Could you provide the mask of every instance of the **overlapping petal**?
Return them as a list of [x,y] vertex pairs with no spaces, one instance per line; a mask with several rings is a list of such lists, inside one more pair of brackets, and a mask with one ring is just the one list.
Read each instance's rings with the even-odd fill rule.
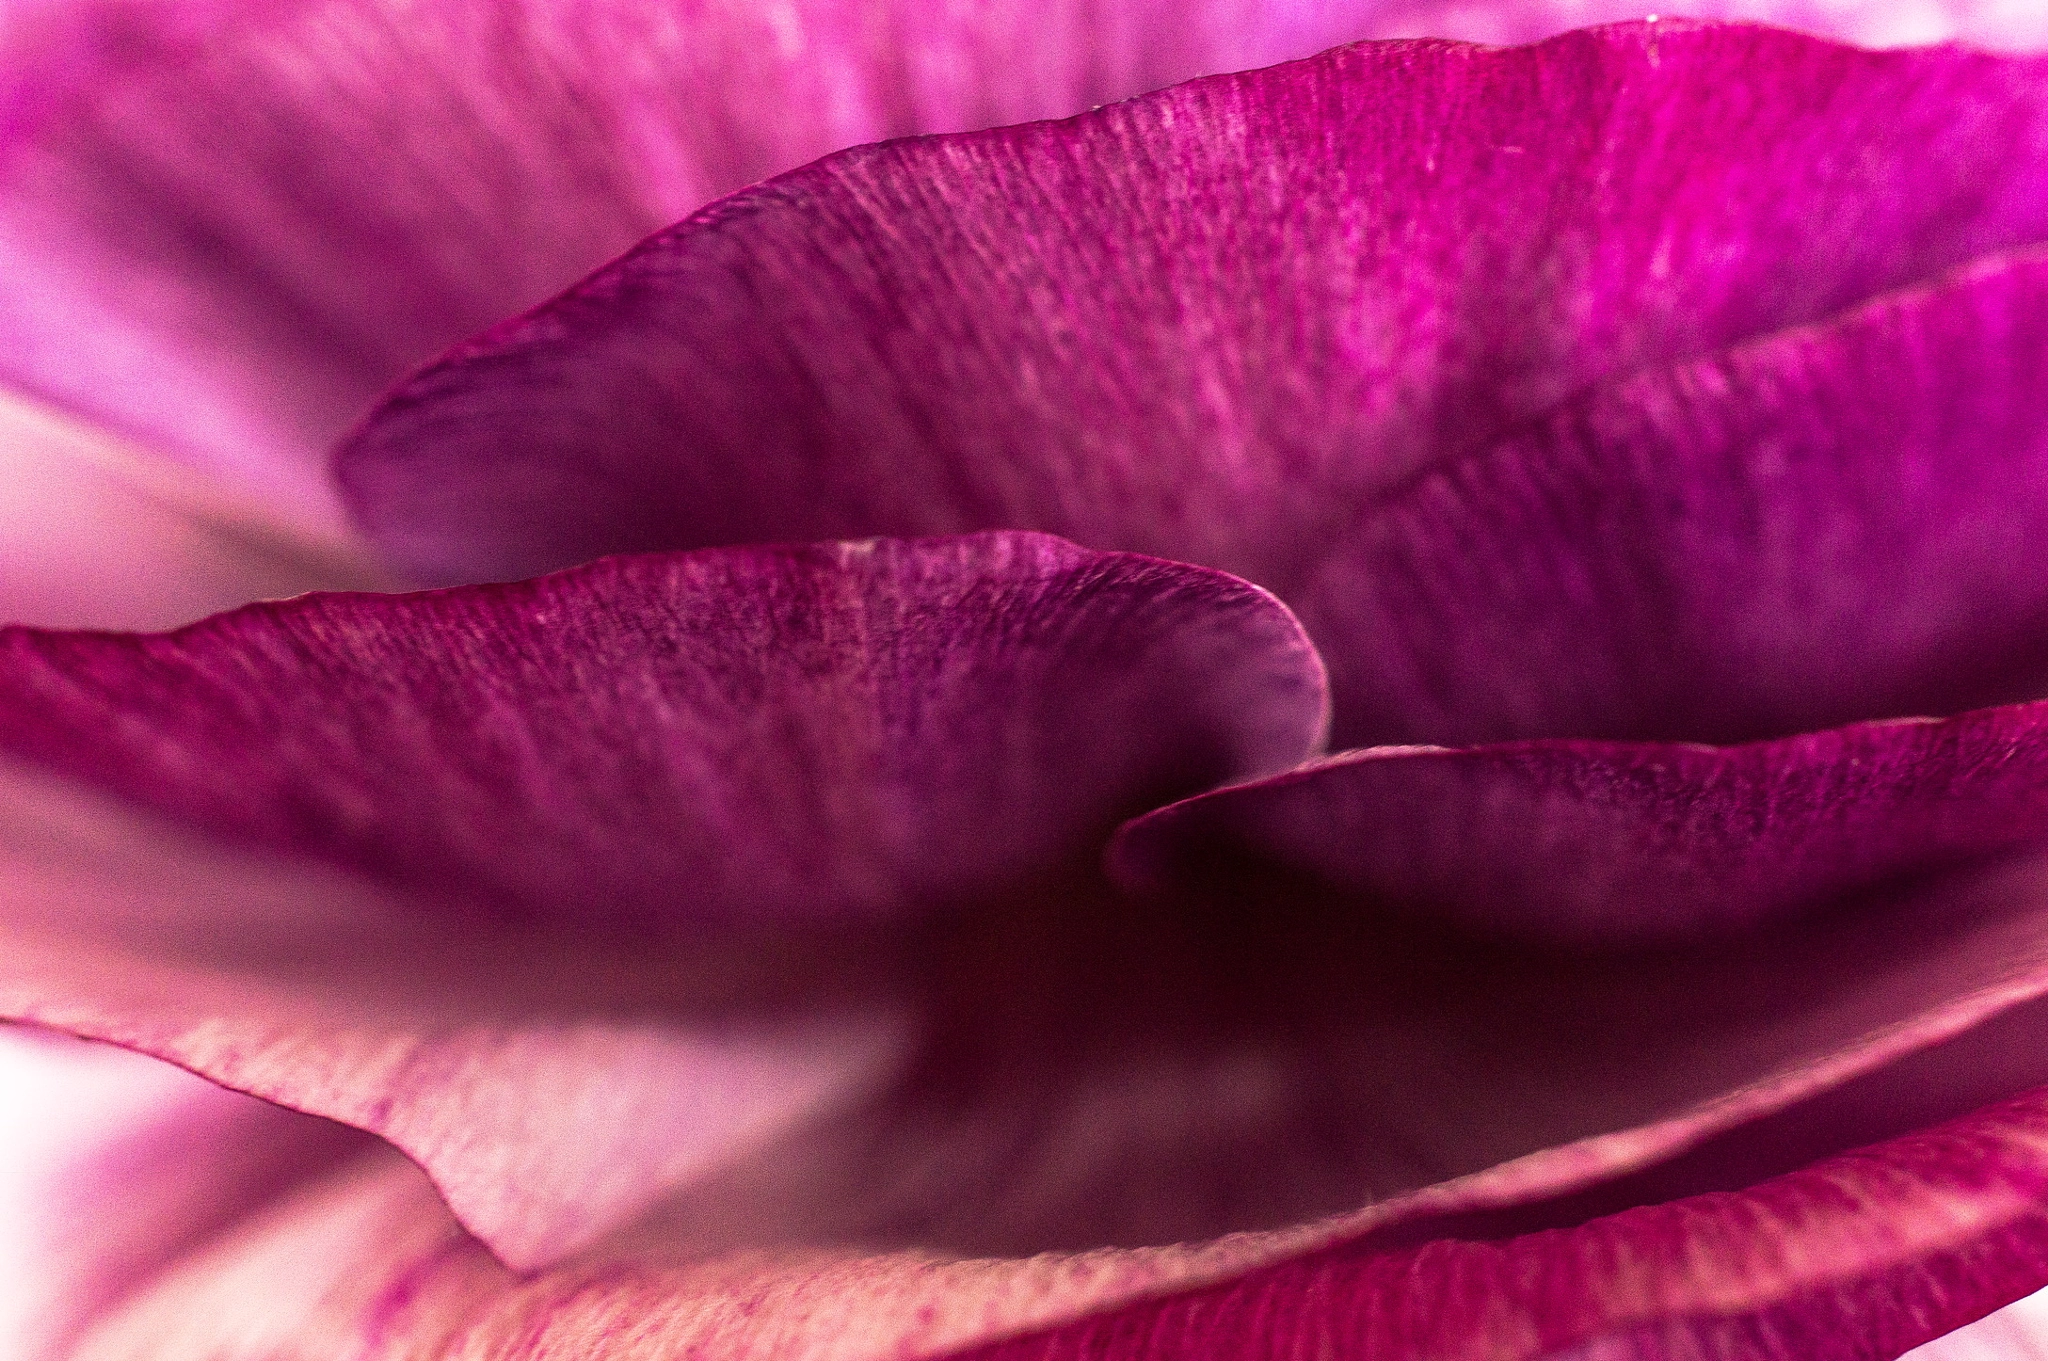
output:
[[610,561],[535,583],[406,597],[322,597],[249,608],[167,636],[7,633],[0,744],[17,767],[8,787],[7,1006],[22,1015],[166,1055],[239,1087],[382,1132],[430,1166],[464,1217],[514,1262],[546,1261],[631,1215],[741,1146],[843,1100],[891,1071],[919,979],[865,933],[993,912],[1023,893],[1066,895],[1116,821],[1169,794],[1292,764],[1315,746],[1325,717],[1320,665],[1290,615],[1258,589],[1202,569],[1087,552],[1035,535],[993,535],[918,545],[879,543]]
[[2011,1299],[2039,1269],[2039,1094],[1759,1184],[1606,1217],[1567,1194],[1542,1201],[1536,1214],[1493,1213],[1500,1187],[1457,1188],[1402,1205],[1320,1249],[1296,1236],[1286,1261],[1260,1266],[1258,1242],[1176,1252],[1121,1252],[1003,1262],[953,1261],[924,1254],[758,1253],[704,1260],[646,1247],[638,1260],[570,1266],[515,1281],[440,1214],[427,1187],[406,1167],[363,1165],[253,1221],[106,1321],[81,1353],[91,1358],[356,1354],[374,1358],[431,1355],[489,1361],[602,1354],[634,1360],[700,1352],[741,1361],[771,1357],[826,1361],[956,1354],[979,1340],[1054,1326],[973,1355],[1221,1357],[1283,1355],[1318,1343],[1388,1356],[1613,1355],[1816,1355],[1890,1355]]
[[285,510],[316,522],[334,514],[321,460],[326,446],[392,381],[448,344],[536,302],[717,195],[837,149],[886,137],[1059,116],[1205,72],[1266,64],[1364,35],[1398,7],[1370,0],[1274,7],[1233,0],[1101,8],[1074,0],[1002,0],[962,7],[807,0],[794,4],[498,0],[267,0],[168,5],[139,0],[87,0],[62,6],[11,5],[0,27],[0,378],[259,491]]
[[1827,315],[1950,267],[2048,234],[2048,113],[2036,64],[1957,51],[1869,54],[1765,29],[1658,24],[1593,30],[1521,50],[1369,44],[1267,71],[1198,82],[1067,122],[853,151],[731,199],[649,243],[547,307],[468,346],[399,390],[341,455],[340,473],[366,526],[411,567],[439,579],[518,573],[610,549],[1022,525],[1228,568],[1298,601],[1315,630],[1318,602],[1296,599],[1368,502],[1419,471],[1487,443],[1595,381]]
[[1645,1361],[1700,1357],[1815,1359],[1893,1356],[2035,1289],[2048,1270],[2043,1248],[2041,1097],[2035,1093],[1959,1122],[1806,1168],[1745,1191],[1647,1207],[1575,1227],[1489,1242],[1483,1225],[1390,1252],[1340,1248],[1194,1294],[971,1353],[978,1358],[1278,1358],[1311,1349],[1386,1357],[1572,1358],[1576,1361]]
[[1128,878],[1167,893],[1217,877],[1219,861],[1249,861],[1239,872],[1301,876],[1364,910],[1409,912],[1499,938],[1626,944],[1739,934],[1852,902],[1857,894],[1967,861],[2048,843],[2048,706],[2036,702],[1947,720],[1895,720],[1739,747],[1554,741],[1466,749],[1384,748],[1348,754],[1275,780],[1201,797],[1144,818],[1121,834],[1115,855]]
[[1489,742],[1532,737],[1592,737],[1735,742],[1894,716],[1949,713],[2048,693],[2048,576],[2036,547],[2048,532],[2048,423],[2036,395],[2048,377],[2048,260],[2032,252],[1985,262],[1816,325],[1777,333],[1708,357],[1603,383],[1481,452],[1420,477],[1363,514],[1306,593],[1311,624],[1328,637],[1344,744]]
[[[319,453],[384,385],[446,344],[543,298],[646,234],[725,192],[832,150],[885,137],[1057,117],[1208,72],[1256,67],[1354,39],[1410,34],[1513,43],[1642,11],[1614,0],[1513,4],[1351,0],[1271,7],[1235,0],[1100,8],[1071,0],[1000,0],[960,7],[853,5],[827,0],[764,8],[726,3],[637,6],[586,0],[407,5],[388,0],[166,6],[136,0],[15,4],[0,19],[0,235],[7,267],[0,277],[0,378],[250,485],[314,522],[334,515]],[[2024,7],[1930,1],[1911,11],[1853,0],[1715,0],[1698,13],[1764,19],[1873,43],[1961,37],[2015,47],[2048,37]]]
[[[1708,1355],[1906,1347],[2040,1283],[2036,1112],[2027,1100],[1801,1173],[1790,1168],[2035,1085],[2048,984],[2048,895],[2037,863],[1945,872],[1957,857],[2034,843],[2032,709],[1730,751],[1584,744],[1367,755],[1182,806],[1157,822],[1212,856],[1149,904],[1119,897],[1090,872],[1100,835],[1152,801],[1287,765],[1317,746],[1324,702],[1317,659],[1272,599],[1213,573],[1003,537],[619,561],[525,587],[265,608],[164,639],[6,636],[6,1005],[383,1133],[423,1163],[463,1220],[522,1268],[591,1248],[599,1264],[512,1284],[398,1166],[360,1168],[170,1280],[95,1338],[105,1355],[211,1348],[252,1289],[273,1306],[243,1345],[520,1356],[591,1347],[863,1356],[951,1346],[1124,1305],[1011,1351],[1234,1356],[1313,1345],[1416,1354]],[[1295,603],[1336,660],[1341,739],[1468,741],[1556,732],[1735,739],[2037,690],[2039,418],[2048,158],[2040,66],[1953,51],[1880,58],[1773,33],[1675,24],[1612,29],[1513,54],[1427,45],[1353,50],[1044,127],[858,151],[719,205],[400,391],[344,457],[357,508],[410,565],[445,580],[515,573],[614,549],[1031,525],[1254,573]],[[39,388],[321,507],[277,451],[310,448],[432,334],[534,298],[707,184],[849,128],[986,122],[1069,91],[1005,47],[1059,48],[980,12],[947,62],[894,65],[808,9],[785,14],[773,45],[709,10],[688,38],[598,10],[445,11],[416,32],[385,9],[287,6],[253,29],[197,27],[173,64],[147,11],[108,10],[103,84],[9,90],[19,275],[0,313]],[[692,123],[651,67],[732,39],[782,124]],[[1351,1220],[1191,1250],[977,1264],[946,1257],[1261,1228],[1378,1200]],[[309,141],[393,141],[404,191],[355,216],[360,171],[286,153]],[[227,156],[267,170],[229,193],[182,107],[246,107]],[[1501,953],[1473,932],[1676,940],[1670,950]],[[1175,45],[1118,47],[1074,89],[1206,50],[1199,22]],[[486,54],[444,85],[390,80],[418,46]],[[279,1263],[311,1250],[365,1269],[279,1288]],[[1696,937],[1824,905],[1867,892],[1730,949]],[[1217,837],[1291,871],[1210,873]],[[813,1244],[801,1253],[675,1260],[738,1240]],[[377,260],[388,290],[336,289],[338,260]],[[920,1244],[862,1260],[836,1242]],[[167,211],[115,223],[138,192]]]

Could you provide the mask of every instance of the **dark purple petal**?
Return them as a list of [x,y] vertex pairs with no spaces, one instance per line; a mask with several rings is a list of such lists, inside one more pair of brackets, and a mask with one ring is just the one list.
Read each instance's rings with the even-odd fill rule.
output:
[[1320,664],[1287,611],[1259,590],[1217,573],[1015,534],[611,560],[543,581],[405,597],[332,596],[250,607],[165,636],[0,633],[0,749],[10,758],[0,850],[0,1010],[169,1057],[232,1085],[384,1134],[428,1166],[463,1218],[511,1261],[528,1266],[576,1248],[748,1145],[827,1110],[886,1077],[900,1059],[919,978],[864,944],[863,930],[961,920],[1085,873],[1114,822],[1167,794],[1294,763],[1316,744],[1324,717]]
[[450,901],[480,900],[527,920],[603,922],[645,929],[704,923],[872,920],[1092,853],[1111,826],[1167,796],[1288,767],[1315,749],[1323,710],[1320,664],[1286,611],[1258,589],[1202,569],[1091,553],[1036,535],[990,535],[947,542],[743,550],[614,561],[541,582],[408,597],[333,597],[237,612],[167,636],[0,633],[0,750],[251,848],[313,854]]
[[1238,861],[1240,871],[1308,878],[1360,910],[1411,914],[1491,937],[1616,944],[1736,934],[1851,900],[1858,892],[1990,854],[2048,844],[2048,703],[1977,712],[1947,721],[1897,720],[1737,747],[1554,741],[1466,749],[1386,748],[1349,753],[1281,777],[1200,797],[1143,818],[1121,832],[1112,860],[1125,880],[1166,894],[1215,879],[1219,863]]
[[1021,526],[1227,568],[1296,599],[1358,523],[1362,508],[1420,470],[1486,445],[1592,382],[1828,315],[1979,256],[2048,238],[2048,84],[2041,63],[1946,50],[1878,55],[1766,29],[1663,23],[1599,29],[1507,52],[1436,44],[1362,45],[1265,72],[1206,80],[1061,123],[858,149],[729,199],[650,242],[558,300],[462,349],[400,389],[339,456],[351,502],[376,539],[430,579],[511,574],[625,548]]

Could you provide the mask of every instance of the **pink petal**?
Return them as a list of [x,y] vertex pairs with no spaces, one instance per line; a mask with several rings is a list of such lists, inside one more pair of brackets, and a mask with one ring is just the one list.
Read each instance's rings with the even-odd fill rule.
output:
[[1560,1356],[1607,1361],[1718,1357],[1810,1361],[1891,1356],[1981,1316],[2048,1280],[2048,1216],[2043,1209],[2043,1097],[2037,1092],[1962,1121],[1844,1156],[1746,1190],[1640,1209],[1575,1227],[1499,1240],[1477,1229],[1385,1252],[1346,1245],[1191,1295],[1133,1308],[972,1353],[989,1361],[1082,1355],[1112,1361],[1165,1357],[1255,1361],[1313,1350],[1387,1358],[1481,1356],[1507,1361]]
[[336,538],[316,537],[283,523],[260,506],[224,494],[202,479],[44,408],[0,391],[0,621],[63,627],[165,628],[253,599],[294,594],[309,589],[375,585],[383,578],[363,549]]
[[2048,1290],[2021,1299],[1972,1324],[1908,1353],[1901,1361],[2041,1361],[2048,1356]]
[[[900,941],[869,938],[1009,912],[1008,897],[1063,893],[1119,819],[1168,794],[1292,764],[1316,744],[1324,717],[1320,665],[1287,612],[1258,590],[1204,569],[1089,553],[1037,535],[995,535],[926,544],[876,543],[615,560],[533,583],[403,597],[319,597],[246,609],[167,636],[0,634],[0,745],[16,763],[7,797],[6,1011],[168,1056],[235,1086],[383,1133],[428,1166],[466,1221],[516,1264],[534,1264],[579,1246],[746,1146],[828,1111],[891,1073],[920,980]],[[71,790],[93,785],[185,827]]]
[[432,579],[510,574],[624,548],[1026,525],[1236,571],[1295,600],[1367,503],[1418,471],[1490,442],[1594,381],[1830,314],[1980,255],[2048,238],[2048,86],[2039,63],[1948,50],[1874,55],[1769,30],[1659,23],[1590,31],[1524,50],[1369,44],[1256,74],[1204,80],[1068,122],[852,151],[735,197],[651,241],[553,303],[463,348],[401,388],[341,452],[339,470],[362,522],[403,561]]
[[56,1358],[81,1326],[216,1231],[277,1196],[286,1187],[358,1149],[361,1135],[221,1088],[158,1061],[45,1033],[0,1028],[0,1289],[0,1334],[13,1361]]
[[[972,1355],[1232,1358],[1295,1355],[1303,1346],[1386,1357],[1888,1356],[1996,1307],[2045,1273],[2038,1095],[1742,1189],[1514,1236],[1443,1197],[1435,1217],[1388,1216],[1378,1232],[1262,1266],[1225,1246],[978,1262],[878,1254],[745,1255],[689,1260],[647,1249],[638,1261],[566,1267],[515,1282],[459,1235],[408,1168],[367,1166],[301,1195],[166,1277],[96,1331],[81,1355],[92,1359],[216,1357],[230,1337],[249,1355],[451,1356],[486,1361],[572,1356],[617,1361],[690,1355],[835,1361],[939,1355],[1031,1328],[1054,1327]],[[1190,1292],[1220,1269],[1232,1279]]]
[[333,516],[323,451],[390,381],[453,341],[543,299],[644,236],[723,193],[844,146],[892,136],[1059,116],[1204,72],[1265,64],[1364,35],[1406,7],[1362,0],[1306,7],[1154,0],[1109,12],[1076,0],[944,6],[809,0],[775,6],[586,0],[344,0],[208,0],[191,4],[17,0],[0,25],[0,378],[242,483],[301,519]]

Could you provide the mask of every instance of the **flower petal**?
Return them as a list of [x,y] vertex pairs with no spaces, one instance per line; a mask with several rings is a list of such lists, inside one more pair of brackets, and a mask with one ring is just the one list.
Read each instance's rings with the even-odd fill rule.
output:
[[1966,1327],[1907,1353],[1901,1361],[2041,1361],[2048,1356],[2048,1291],[2041,1291],[2007,1306]]
[[1699,361],[1648,371],[1598,387],[1481,453],[1429,473],[1365,513],[1303,596],[1306,621],[1328,644],[1344,742],[1467,744],[1527,737],[1677,738],[1726,743],[1904,714],[1951,712],[2048,694],[2048,572],[2036,547],[2048,534],[2048,414],[2036,396],[2048,379],[2048,256],[2032,253],[1997,259],[1815,326],[1778,333]]
[[315,855],[445,899],[475,898],[516,917],[648,927],[871,919],[1096,852],[1099,836],[1165,794],[1286,768],[1315,749],[1323,719],[1321,665],[1289,614],[1259,589],[1203,569],[1090,553],[1042,536],[993,534],[946,542],[742,550],[615,562],[537,583],[407,597],[338,597],[237,612],[168,637],[16,632],[0,634],[0,751],[105,789],[248,847]]
[[0,1306],[0,1329],[12,1361],[55,1361],[83,1324],[215,1232],[314,1172],[343,1159],[369,1141],[355,1132],[231,1092],[157,1060],[45,1033],[0,1027]]
[[1734,748],[1560,741],[1464,749],[1386,748],[1350,753],[1282,777],[1197,798],[1140,819],[1120,833],[1111,857],[1126,880],[1165,893],[1217,879],[1219,862],[1239,861],[1311,878],[1361,910],[1411,913],[1495,938],[1634,944],[1737,934],[1851,900],[1860,891],[1985,855],[2048,844],[2048,702],[1979,712],[1947,721],[1907,720],[1865,725]]
[[341,0],[222,0],[176,5],[77,0],[58,6],[9,5],[0,40],[0,378],[251,488],[302,519],[332,517],[323,452],[388,382],[456,340],[535,302],[715,196],[844,146],[892,136],[1058,116],[1208,71],[1265,64],[1363,35],[1387,6],[1379,0],[1302,7],[1154,0],[1106,15],[1076,0],[962,6],[810,0],[772,6],[620,0]]
[[1660,23],[1587,31],[1523,50],[1365,44],[1273,70],[1197,82],[1065,122],[855,150],[731,198],[649,242],[561,298],[455,352],[396,391],[338,456],[350,503],[374,538],[427,580],[506,575],[629,548],[1022,526],[1226,568],[1296,599],[1368,502],[1419,470],[1485,444],[1594,381],[1821,317],[1982,255],[2048,237],[2048,66],[1950,49],[1881,55],[1751,27]]
[[0,564],[0,621],[62,627],[165,628],[256,598],[282,596],[310,589],[377,585],[383,578],[363,549],[338,539],[318,538],[284,525],[259,507],[222,494],[204,480],[124,446],[121,442],[10,394],[0,392]]
[[[1258,1266],[1209,1244],[1173,1259],[1151,1252],[955,1263],[926,1257],[761,1254],[568,1266],[515,1282],[456,1231],[408,1168],[362,1166],[267,1215],[165,1278],[97,1330],[80,1354],[91,1361],[316,1355],[443,1356],[473,1361],[600,1356],[612,1361],[692,1355],[832,1361],[943,1354],[1035,1327],[1055,1329],[998,1343],[973,1356],[1246,1357],[1293,1355],[1303,1345],[1380,1356],[1594,1356],[1888,1356],[1994,1308],[2048,1274],[2042,1251],[2043,1113],[2038,1095],[1755,1185],[1518,1236],[1469,1211],[1386,1223],[1379,1232]],[[1220,1268],[1230,1279],[1190,1293]]]
[[1574,1227],[1490,1242],[1482,1226],[1387,1252],[1352,1244],[1194,1293],[972,1352],[977,1361],[1084,1355],[1120,1361],[1151,1357],[1255,1359],[1298,1355],[1305,1349],[1388,1358],[1467,1356],[1512,1361],[1552,1356],[1587,1361],[1713,1356],[1808,1361],[1891,1356],[1970,1321],[2048,1282],[2048,1213],[2043,1210],[2044,1171],[2048,1171],[2048,1102],[2038,1092],[1944,1127],[1846,1155],[1743,1191],[1648,1207]]
[[[0,633],[0,747],[10,758],[2,994],[6,1011],[174,1058],[229,1084],[384,1133],[428,1166],[465,1219],[513,1262],[531,1266],[582,1244],[765,1134],[811,1117],[887,1074],[903,1043],[903,962],[867,938],[879,926],[916,930],[1086,869],[1115,822],[1166,795],[1294,763],[1317,743],[1325,716],[1320,664],[1289,614],[1258,589],[1207,570],[1087,552],[1037,535],[986,535],[962,540],[749,550],[609,561],[540,582],[404,597],[321,597],[248,608],[167,636]],[[71,793],[74,782],[150,811]]]

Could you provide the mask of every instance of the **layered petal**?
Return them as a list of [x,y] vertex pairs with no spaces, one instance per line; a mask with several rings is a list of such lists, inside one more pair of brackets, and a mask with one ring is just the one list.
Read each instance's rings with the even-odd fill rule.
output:
[[1744,1191],[1648,1207],[1574,1227],[1491,1242],[1484,1234],[1450,1235],[1391,1252],[1345,1247],[1189,1295],[987,1348],[976,1357],[1282,1357],[1310,1348],[1383,1357],[1585,1358],[1858,1358],[1897,1355],[2037,1288],[2048,1275],[2044,1251],[2042,1098],[2036,1093],[1963,1121],[1834,1159]]
[[1992,854],[2048,844],[2048,705],[2036,703],[1942,720],[1896,720],[1732,748],[1560,741],[1465,749],[1387,748],[1350,753],[1276,779],[1194,799],[1140,820],[1120,833],[1112,858],[1127,880],[1165,894],[1215,880],[1233,860],[1237,871],[1307,878],[1362,910],[1413,913],[1491,937],[1616,944],[1734,935],[1849,902],[1874,887]]
[[1990,261],[1816,325],[1775,334],[1699,361],[1643,372],[1597,387],[1483,451],[1420,477],[1361,516],[1304,596],[1310,627],[1329,639],[1342,742],[1464,744],[1529,737],[1677,738],[1727,743],[1905,714],[1945,713],[2048,694],[2048,572],[2036,547],[2048,533],[2048,420],[2036,395],[2048,377],[2048,259],[2032,253]]
[[321,454],[385,385],[452,342],[546,297],[646,235],[728,191],[842,147],[888,137],[1060,116],[1205,72],[1268,64],[1414,19],[1403,6],[1368,0],[1274,7],[1231,0],[1102,8],[1075,0],[1020,0],[952,7],[815,0],[770,8],[721,0],[643,5],[604,0],[260,1],[165,5],[135,0],[12,4],[0,26],[0,378],[240,482],[305,520],[333,516]]
[[1949,50],[1879,55],[1751,27],[1660,23],[1595,30],[1504,52],[1441,44],[1366,44],[1260,73],[1203,80],[1069,121],[852,151],[732,198],[658,237],[547,306],[466,346],[399,389],[340,454],[339,471],[362,523],[403,561],[431,579],[503,575],[625,548],[1019,525],[1215,565],[1258,579],[1315,616],[1323,601],[1302,596],[1371,503],[1420,471],[1487,444],[1593,382],[1831,314],[1960,263],[2048,236],[2048,85],[2037,62]]
[[1554,1225],[1532,1231],[1485,1209],[1487,1195],[1471,1188],[1397,1206],[1318,1244],[1303,1239],[980,1263],[891,1254],[750,1254],[680,1260],[658,1249],[514,1280],[457,1231],[408,1167],[363,1165],[263,1216],[160,1281],[96,1330],[80,1354],[89,1358],[445,1356],[484,1361],[601,1355],[623,1361],[688,1354],[836,1361],[941,1355],[1038,1328],[973,1355],[1267,1356],[1316,1345],[1388,1356],[1748,1356],[1889,1356],[2011,1300],[2041,1276],[2039,1095],[1747,1186],[1605,1217],[1553,1201]]
[[246,609],[167,636],[6,633],[0,746],[9,754],[5,994],[8,1011],[168,1056],[237,1087],[384,1133],[427,1165],[467,1221],[512,1261],[530,1265],[580,1245],[746,1146],[842,1102],[893,1071],[921,982],[896,937],[1009,906],[1021,893],[1066,894],[1116,821],[1167,794],[1293,763],[1315,745],[1325,717],[1320,665],[1290,615],[1257,588],[1202,569],[1089,553],[1036,535],[997,535],[917,545],[882,543],[615,560],[535,583],[405,597],[319,597]]

